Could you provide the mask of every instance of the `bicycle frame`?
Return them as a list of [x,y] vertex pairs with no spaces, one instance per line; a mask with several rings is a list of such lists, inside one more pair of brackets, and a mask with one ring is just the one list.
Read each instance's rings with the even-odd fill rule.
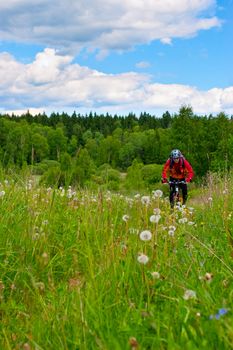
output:
[[181,189],[180,184],[186,184],[186,181],[174,180],[173,181],[169,181],[169,185],[174,187],[173,198],[172,203],[173,201],[173,205],[178,205],[178,203],[182,204],[182,201],[180,197],[180,191]]

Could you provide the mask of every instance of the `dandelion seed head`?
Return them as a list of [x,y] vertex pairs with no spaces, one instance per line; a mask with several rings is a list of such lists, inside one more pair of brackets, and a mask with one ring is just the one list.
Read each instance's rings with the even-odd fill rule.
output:
[[182,224],[183,224],[187,222],[188,220],[185,216],[184,218],[181,218],[177,221]]
[[175,233],[175,231],[171,230],[169,230],[168,233],[169,236],[174,237]]
[[162,191],[158,189],[159,190],[156,190],[152,192],[154,197],[157,198],[161,198],[163,196],[163,192]]
[[140,264],[144,264],[144,265],[148,263],[149,259],[147,255],[143,254],[140,254],[137,259],[137,260]]
[[156,271],[152,272],[151,273],[152,277],[155,279],[160,279],[160,273]]
[[140,239],[143,241],[147,241],[151,240],[152,236],[151,232],[149,230],[145,230],[141,232],[140,235]]
[[129,215],[125,214],[126,215],[123,215],[122,219],[125,223],[126,222],[129,220]]
[[154,215],[150,216],[150,222],[154,223],[158,223],[161,217],[161,215],[157,214],[158,215]]
[[139,236],[142,241],[150,241],[152,236],[151,232],[149,230],[145,230],[141,232]]
[[213,276],[213,275],[214,274],[210,273],[207,272],[204,277],[205,280],[210,282],[212,280]]
[[147,205],[151,204],[150,203],[150,196],[142,196],[141,199],[141,203]]
[[159,215],[161,212],[160,208],[154,208],[153,211],[155,215]]
[[183,296],[183,299],[186,300],[192,299],[196,299],[196,292],[192,290],[186,290]]
[[0,197],[4,197],[5,195],[5,191],[0,191]]

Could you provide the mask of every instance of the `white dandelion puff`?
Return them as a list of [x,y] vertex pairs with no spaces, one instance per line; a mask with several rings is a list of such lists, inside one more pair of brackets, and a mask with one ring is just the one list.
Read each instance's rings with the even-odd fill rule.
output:
[[159,215],[161,212],[162,211],[158,208],[154,208],[153,212],[154,212],[155,215]]
[[170,230],[175,231],[176,230],[176,226],[172,225],[171,225],[167,228]]
[[145,230],[141,232],[140,235],[140,239],[143,241],[147,241],[151,240],[152,236],[152,234],[149,230]]
[[163,192],[160,190],[156,190],[152,192],[154,197],[157,198],[161,198],[163,196]]
[[156,271],[152,272],[151,273],[152,277],[155,279],[160,279],[160,273]]
[[186,300],[192,299],[196,299],[196,292],[192,290],[186,290],[183,296],[183,299]]
[[149,259],[147,255],[143,254],[140,254],[137,259],[137,260],[140,264],[144,264],[144,265],[148,263]]
[[186,223],[188,220],[185,216],[184,218],[179,219],[178,222],[182,224]]
[[150,203],[150,197],[148,196],[142,196],[141,199],[142,204],[149,205]]
[[129,215],[125,215],[127,214],[123,215],[122,219],[125,223],[126,222],[129,220]]
[[150,216],[150,222],[154,223],[158,223],[161,217],[161,215],[157,214],[159,215],[154,215]]
[[169,230],[168,233],[169,236],[174,237],[175,233],[175,231],[171,230]]
[[5,195],[5,191],[0,191],[0,197],[3,197]]

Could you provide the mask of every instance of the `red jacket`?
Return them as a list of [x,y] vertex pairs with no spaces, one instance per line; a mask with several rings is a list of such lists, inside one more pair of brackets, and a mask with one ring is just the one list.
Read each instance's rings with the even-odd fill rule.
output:
[[191,181],[194,175],[194,173],[192,167],[187,160],[183,158],[183,160],[181,157],[178,163],[174,162],[173,163],[171,168],[170,165],[170,161],[171,163],[170,157],[166,162],[163,168],[162,174],[162,178],[165,179],[166,179],[169,177],[171,177],[175,179],[184,179],[188,182]]

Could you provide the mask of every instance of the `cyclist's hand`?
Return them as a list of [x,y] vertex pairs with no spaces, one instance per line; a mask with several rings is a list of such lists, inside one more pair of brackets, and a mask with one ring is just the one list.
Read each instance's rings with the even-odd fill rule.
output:
[[162,178],[162,182],[163,184],[168,183],[168,180],[166,178]]

